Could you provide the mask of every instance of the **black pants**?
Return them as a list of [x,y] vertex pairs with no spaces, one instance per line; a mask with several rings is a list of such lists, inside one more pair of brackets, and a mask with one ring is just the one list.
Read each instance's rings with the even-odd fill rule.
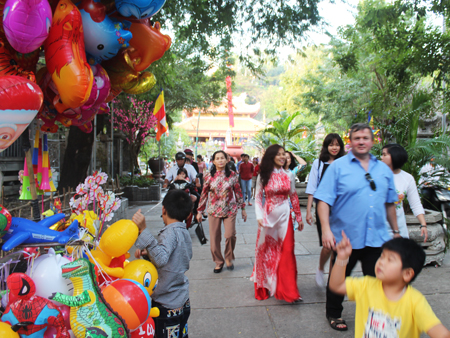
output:
[[[346,268],[346,277],[350,275],[355,266],[357,261],[361,261],[363,275],[375,276],[375,265],[377,261],[380,256],[382,251],[380,247],[366,247],[362,249],[353,249],[351,256],[349,257],[349,261]],[[326,316],[334,318],[340,318],[342,313],[343,308],[342,303],[345,297],[334,293],[330,290],[328,284],[326,292]],[[334,265],[336,257],[336,252],[333,252],[331,258],[330,275],[331,277],[331,270]]]
[[188,327],[187,322],[190,315],[190,300],[188,299],[186,303],[182,307],[175,309],[168,309],[164,307],[158,302],[153,302],[152,306],[158,307],[160,311],[160,316],[154,318],[156,338],[188,338]]

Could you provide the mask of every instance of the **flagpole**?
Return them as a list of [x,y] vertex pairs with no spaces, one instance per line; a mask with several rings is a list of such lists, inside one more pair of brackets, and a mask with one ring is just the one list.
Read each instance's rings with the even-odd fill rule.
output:
[[198,114],[197,128],[196,135],[195,152],[195,156],[194,161],[197,157],[197,152],[198,142],[199,126],[201,112],[200,108]]

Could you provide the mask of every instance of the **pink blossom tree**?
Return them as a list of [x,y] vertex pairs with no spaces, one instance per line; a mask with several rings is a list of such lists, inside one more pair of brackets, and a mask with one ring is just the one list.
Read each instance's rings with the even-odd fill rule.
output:
[[127,142],[130,144],[130,162],[133,168],[139,167],[138,162],[138,158],[142,145],[144,145],[149,136],[154,135],[154,130],[156,123],[156,119],[153,113],[153,102],[149,102],[144,100],[138,100],[133,97],[124,95],[113,100],[114,106],[114,111],[113,124],[115,128],[121,131],[125,134]]

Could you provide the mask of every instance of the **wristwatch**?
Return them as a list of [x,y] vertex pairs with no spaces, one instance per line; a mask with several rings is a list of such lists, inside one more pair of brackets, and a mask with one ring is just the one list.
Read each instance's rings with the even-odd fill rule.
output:
[[400,234],[400,231],[398,230],[393,230],[393,233],[396,234]]
[[419,229],[422,229],[424,226],[426,229],[427,225],[422,225],[422,223],[419,227]]

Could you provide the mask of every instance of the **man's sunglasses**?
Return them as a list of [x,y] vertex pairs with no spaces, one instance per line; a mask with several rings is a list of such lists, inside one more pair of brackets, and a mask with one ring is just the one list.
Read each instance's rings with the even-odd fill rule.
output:
[[376,185],[373,179],[369,173],[366,173],[365,176],[366,180],[369,181],[371,189],[374,191],[376,191]]

